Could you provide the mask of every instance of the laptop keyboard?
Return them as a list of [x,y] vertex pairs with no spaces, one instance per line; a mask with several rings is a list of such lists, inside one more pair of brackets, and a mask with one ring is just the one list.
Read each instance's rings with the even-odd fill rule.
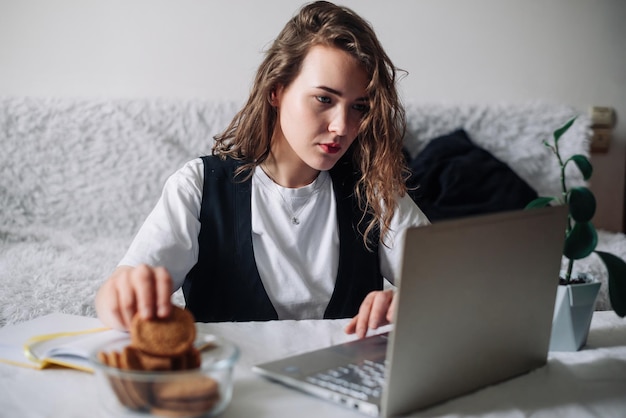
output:
[[379,362],[369,360],[365,360],[357,364],[351,364],[330,369],[315,374],[306,378],[307,382],[362,400],[367,400],[371,398],[380,398],[385,378],[385,368],[384,359]]

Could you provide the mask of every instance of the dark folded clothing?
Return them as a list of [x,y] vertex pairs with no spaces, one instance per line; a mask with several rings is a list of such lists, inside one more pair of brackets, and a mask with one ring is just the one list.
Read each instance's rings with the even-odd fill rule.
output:
[[474,144],[464,130],[460,129],[444,136],[433,139],[427,145],[416,157],[408,161],[412,174],[408,180],[409,194],[431,221],[524,208],[529,202],[537,197],[537,193],[507,165],[482,148]]

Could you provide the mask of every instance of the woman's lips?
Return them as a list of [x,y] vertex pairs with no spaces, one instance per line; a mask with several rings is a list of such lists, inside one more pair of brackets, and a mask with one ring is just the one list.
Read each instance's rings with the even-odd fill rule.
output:
[[326,153],[333,154],[337,153],[341,150],[341,146],[338,144],[331,143],[328,143],[324,144],[320,144],[320,146]]

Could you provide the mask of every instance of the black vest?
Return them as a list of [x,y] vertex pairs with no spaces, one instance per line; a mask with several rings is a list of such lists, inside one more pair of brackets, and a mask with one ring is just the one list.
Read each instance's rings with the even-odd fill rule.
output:
[[[233,159],[222,160],[214,156],[202,157],[204,164],[204,183],[200,218],[199,249],[198,261],[188,274],[183,284],[186,306],[199,322],[273,320],[279,318],[264,288],[257,269],[253,253],[251,219],[251,179],[244,181],[234,179],[234,171],[241,164]],[[364,297],[371,291],[382,289],[383,284],[379,266],[378,247],[378,236],[374,236],[371,252],[366,249],[356,226],[362,214],[353,195],[355,181],[353,172],[347,158],[342,158],[330,172],[337,206],[340,248],[338,272],[333,293],[324,315],[325,319],[354,317]]]

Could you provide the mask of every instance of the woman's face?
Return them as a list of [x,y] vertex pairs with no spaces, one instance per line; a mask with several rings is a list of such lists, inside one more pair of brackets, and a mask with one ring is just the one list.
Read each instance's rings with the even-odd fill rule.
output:
[[282,176],[290,172],[291,184],[282,184],[290,187],[294,187],[310,183],[321,170],[330,170],[345,153],[357,136],[362,118],[369,109],[366,89],[368,82],[367,74],[358,61],[346,52],[336,48],[324,46],[313,46],[302,63],[301,71],[290,85],[277,87],[274,103],[278,110],[278,119],[272,140],[272,152]]

